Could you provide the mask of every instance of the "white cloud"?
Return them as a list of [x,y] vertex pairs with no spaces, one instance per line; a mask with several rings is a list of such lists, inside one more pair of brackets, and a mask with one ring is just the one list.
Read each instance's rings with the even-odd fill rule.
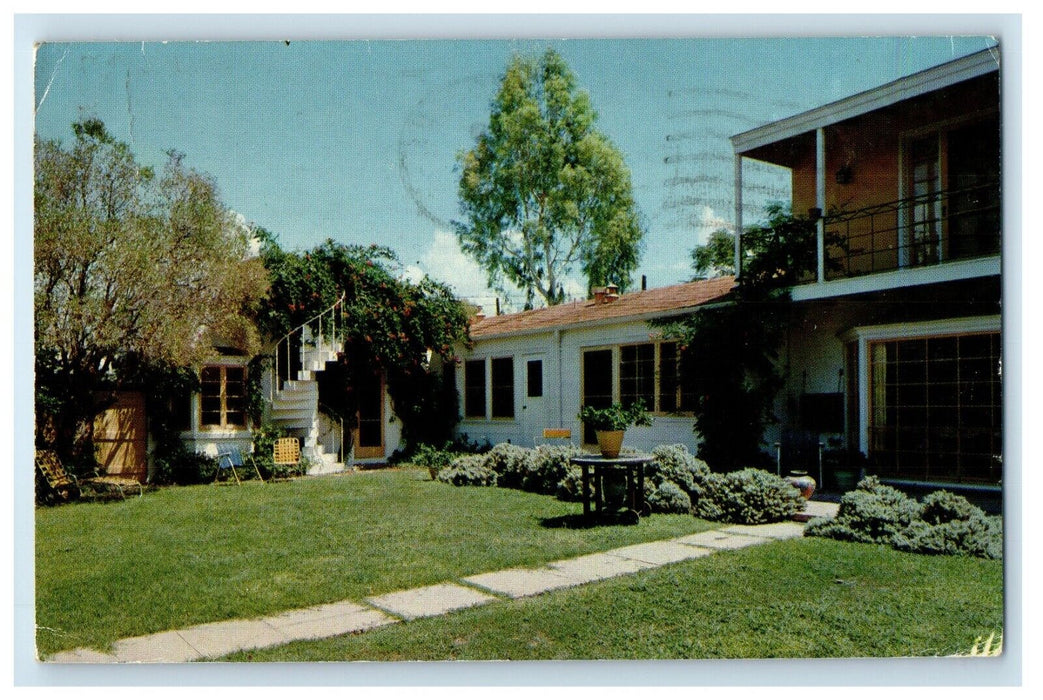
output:
[[[495,314],[497,298],[502,312],[520,311],[523,307],[525,298],[523,290],[514,288],[508,296],[489,288],[485,271],[461,250],[456,236],[452,232],[436,231],[432,243],[415,264],[404,266],[403,277],[416,282],[425,274],[450,286],[459,298],[483,307],[485,314]],[[586,285],[584,281],[567,276],[561,281],[567,300],[586,298]]]
[[487,277],[484,271],[460,249],[456,236],[450,232],[436,231],[431,244],[416,263],[405,267],[404,276],[413,281],[418,281],[425,273],[431,278],[449,285],[459,298],[483,307],[485,313],[495,313],[496,298],[501,297],[501,307],[505,306],[503,295],[489,288],[486,283]]
[[732,222],[719,216],[710,206],[703,206],[697,216],[696,229],[696,238],[698,246],[706,243],[712,233],[717,230],[723,228],[731,228]]

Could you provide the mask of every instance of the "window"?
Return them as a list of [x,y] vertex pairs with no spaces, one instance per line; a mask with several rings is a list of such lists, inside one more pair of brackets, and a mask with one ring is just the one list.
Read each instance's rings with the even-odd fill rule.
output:
[[620,353],[620,402],[625,406],[629,406],[640,400],[648,410],[655,410],[655,347],[652,343],[622,347]]
[[[583,360],[582,374],[583,382],[583,405],[604,408],[610,406],[613,402],[613,351],[610,349],[585,351],[582,356]],[[588,444],[596,443],[595,431],[589,425],[584,425],[584,442]]]
[[939,127],[905,140],[903,144],[903,188],[909,201],[904,216],[904,232],[901,246],[902,264],[911,266],[933,264],[948,260],[963,259],[996,254],[1000,249],[1000,172],[1001,132],[998,115],[992,114],[973,121]]
[[[682,365],[677,342],[660,342],[620,346],[617,351],[610,348],[584,351],[582,357],[583,392],[582,404],[600,408],[608,406],[617,401],[628,406],[640,398],[650,412],[664,414],[691,411],[694,405],[694,397],[682,381]],[[594,443],[594,432],[585,428],[584,442]]]
[[246,427],[246,368],[239,366],[209,366],[203,368],[201,375],[200,422],[201,427]]
[[464,366],[464,412],[466,418],[486,418],[486,384],[485,359],[467,361]]
[[1000,367],[1000,340],[998,332],[880,341],[869,344],[870,377],[869,446],[872,457],[882,473],[925,479],[955,479],[969,481],[991,481],[1000,478],[1002,410]]
[[532,398],[538,398],[543,396],[543,383],[542,360],[529,360],[527,363],[527,397]]
[[493,358],[491,362],[492,370],[492,418],[514,418],[514,384],[513,357]]
[[656,411],[662,413],[671,413],[691,411],[694,409],[694,396],[682,381],[681,359],[676,342],[664,342],[657,346],[659,352],[658,369],[658,383]]

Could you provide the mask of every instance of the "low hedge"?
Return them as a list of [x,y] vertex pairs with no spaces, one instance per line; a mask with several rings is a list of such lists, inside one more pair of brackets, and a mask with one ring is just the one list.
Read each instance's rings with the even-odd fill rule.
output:
[[[790,518],[802,508],[804,501],[797,490],[786,481],[763,470],[747,469],[727,474],[713,474],[703,461],[691,454],[685,445],[658,446],[653,452],[654,460],[645,469],[645,501],[654,513],[693,513],[707,519],[749,524],[773,522]],[[570,458],[582,452],[574,446],[540,446],[534,449],[523,448],[509,443],[500,443],[483,455],[459,458],[439,472],[438,480],[456,485],[493,485],[556,496],[562,501],[582,501],[581,469],[571,465]]]
[[916,553],[972,556],[995,559],[1002,558],[1003,538],[1001,517],[987,515],[964,498],[946,491],[933,492],[918,502],[894,488],[881,484],[877,478],[871,476],[861,480],[856,489],[843,496],[836,517],[831,519],[819,518],[811,521],[805,531],[805,536],[816,536],[849,541],[884,544],[899,550]]
[[439,470],[436,478],[439,481],[457,486],[496,486],[498,479],[497,474],[486,466],[484,457],[476,455],[468,455],[455,458],[447,467]]

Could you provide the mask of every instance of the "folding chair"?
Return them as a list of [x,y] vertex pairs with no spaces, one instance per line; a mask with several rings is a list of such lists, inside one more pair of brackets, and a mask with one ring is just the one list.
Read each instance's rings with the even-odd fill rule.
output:
[[551,444],[572,445],[572,430],[568,428],[545,428],[542,432],[542,438],[538,435],[534,441],[535,444]]
[[80,488],[75,478],[66,472],[55,452],[51,450],[37,450],[35,454],[36,467],[44,478],[51,493],[64,501],[80,496]]
[[51,491],[62,500],[68,500],[85,495],[95,498],[105,495],[116,494],[122,499],[126,498],[124,489],[136,487],[140,497],[143,493],[143,485],[134,479],[113,475],[96,474],[92,477],[77,478],[66,471],[54,450],[37,450],[35,459],[37,468],[44,477]]
[[[242,485],[236,471],[236,467],[245,468],[245,462],[241,452],[238,448],[234,447],[218,455],[218,469],[215,475],[214,483],[217,483],[223,470],[230,469],[237,485]],[[251,463],[261,483],[265,483],[263,478],[252,456],[250,456]]]
[[277,438],[273,448],[273,461],[275,465],[282,466],[299,466],[301,458],[301,453],[300,444],[298,438],[293,437]]

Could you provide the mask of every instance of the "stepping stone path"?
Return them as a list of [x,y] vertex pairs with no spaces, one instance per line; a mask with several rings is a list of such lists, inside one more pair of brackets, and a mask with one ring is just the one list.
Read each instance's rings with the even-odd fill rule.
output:
[[[633,573],[673,563],[708,556],[719,550],[731,550],[803,536],[803,522],[785,522],[762,525],[734,525],[668,540],[627,546],[604,552],[553,562],[539,568],[516,568],[466,577],[460,580],[367,598],[364,605],[347,601],[295,610],[259,619],[218,622],[117,641],[110,654],[84,648],[59,653],[46,658],[47,663],[176,663],[223,656],[234,652],[362,632],[408,620],[441,615],[502,600],[526,597]],[[831,517],[836,514],[837,504],[811,502],[803,515]]]

